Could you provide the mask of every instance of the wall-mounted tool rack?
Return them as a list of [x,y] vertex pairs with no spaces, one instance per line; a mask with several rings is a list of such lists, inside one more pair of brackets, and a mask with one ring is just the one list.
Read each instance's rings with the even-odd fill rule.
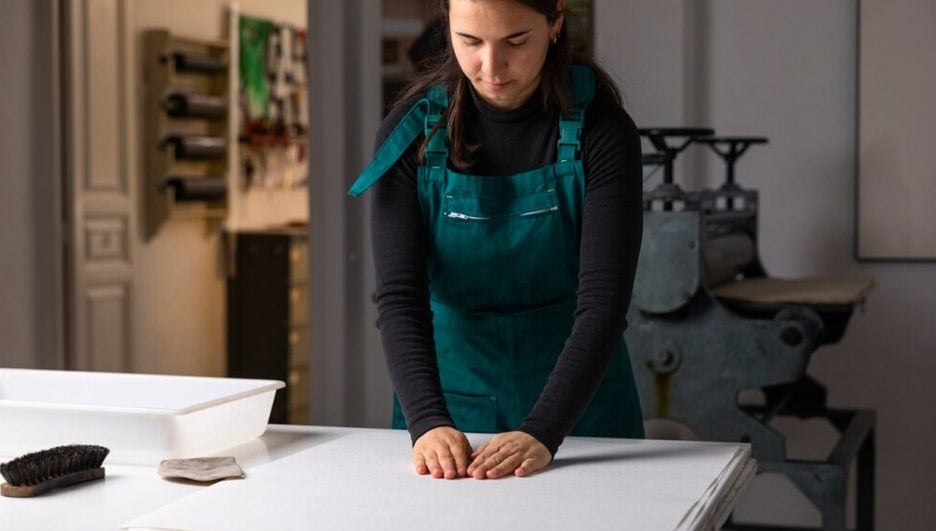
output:
[[229,108],[228,101],[229,65],[229,47],[226,42],[187,38],[174,35],[162,28],[144,32],[144,184],[145,236],[152,239],[167,220],[199,218],[218,221],[224,217],[227,205]]

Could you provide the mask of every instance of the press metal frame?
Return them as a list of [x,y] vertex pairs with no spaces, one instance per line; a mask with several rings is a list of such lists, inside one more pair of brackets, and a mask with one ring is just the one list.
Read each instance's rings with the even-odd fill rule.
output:
[[[671,418],[693,428],[703,439],[750,442],[761,473],[784,473],[821,513],[821,528],[792,527],[739,523],[730,518],[723,528],[750,531],[772,531],[814,529],[845,531],[848,480],[851,464],[856,465],[856,530],[869,531],[874,529],[875,414],[872,410],[828,408],[825,387],[804,373],[811,354],[822,345],[838,342],[855,307],[848,305],[778,305],[774,307],[723,302],[709,292],[702,256],[719,227],[748,234],[755,243],[755,258],[743,273],[744,278],[767,276],[756,254],[758,192],[740,187],[735,179],[735,164],[750,145],[767,143],[759,137],[714,137],[714,130],[702,128],[641,129],[657,151],[644,156],[644,165],[664,167],[663,183],[644,193],[645,233],[641,264],[655,256],[663,265],[639,266],[627,337],[646,418]],[[784,436],[769,426],[770,420],[787,417],[826,420],[840,435],[826,461],[787,459]],[[705,144],[726,161],[726,182],[717,190],[684,191],[673,181],[675,158],[693,143]],[[763,405],[738,404],[739,392],[758,388],[764,395]]]

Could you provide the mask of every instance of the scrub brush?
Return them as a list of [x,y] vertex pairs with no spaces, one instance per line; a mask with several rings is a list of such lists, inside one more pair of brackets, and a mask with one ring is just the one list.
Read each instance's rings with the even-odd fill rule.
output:
[[39,495],[54,489],[92,480],[104,478],[105,470],[101,465],[109,452],[107,448],[94,445],[66,445],[24,455],[6,463],[0,464],[0,474],[8,481],[0,486],[0,495],[10,497],[30,497]]

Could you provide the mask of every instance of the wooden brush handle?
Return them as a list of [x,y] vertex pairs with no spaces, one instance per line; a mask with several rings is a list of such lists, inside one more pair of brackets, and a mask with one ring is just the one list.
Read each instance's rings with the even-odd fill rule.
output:
[[86,470],[60,476],[35,485],[25,486],[14,486],[7,483],[0,484],[0,495],[7,497],[31,497],[39,495],[51,490],[92,480],[104,478],[105,474],[105,469],[101,467],[94,469]]

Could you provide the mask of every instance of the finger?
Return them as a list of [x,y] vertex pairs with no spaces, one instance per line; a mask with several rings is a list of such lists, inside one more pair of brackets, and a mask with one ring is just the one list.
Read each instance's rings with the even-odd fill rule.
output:
[[444,478],[447,479],[455,479],[457,472],[456,463],[450,448],[441,448],[438,454],[439,463],[442,469]]
[[477,465],[473,473],[473,477],[477,479],[483,479],[487,477],[487,472],[500,464],[505,459],[506,455],[498,451],[485,456],[479,456],[479,459],[484,459],[481,463]]
[[515,475],[519,477],[524,477],[529,475],[539,470],[546,466],[534,458],[526,458],[521,464],[515,471]]
[[455,460],[456,470],[458,477],[464,477],[467,475],[468,459],[468,452],[465,446],[457,445],[450,447]]
[[494,479],[507,475],[512,474],[523,461],[523,456],[519,454],[510,454],[502,462],[487,472],[487,478]]
[[472,461],[467,470],[468,475],[472,475],[478,467],[482,465],[492,453],[493,453],[497,450],[488,443],[486,443],[471,455]]
[[425,458],[421,452],[414,452],[413,457],[413,463],[417,474],[424,475],[428,474],[429,470]]
[[436,454],[434,451],[429,451],[426,456],[426,460],[428,468],[430,473],[433,478],[439,478],[443,477],[443,472]]
[[480,446],[473,452],[467,457],[472,460],[468,465],[468,475],[470,476],[474,469],[485,460],[480,456],[484,455],[488,447],[488,443],[485,443]]
[[490,442],[485,442],[480,446],[473,452],[471,454],[471,459],[474,459],[488,448],[490,444]]

